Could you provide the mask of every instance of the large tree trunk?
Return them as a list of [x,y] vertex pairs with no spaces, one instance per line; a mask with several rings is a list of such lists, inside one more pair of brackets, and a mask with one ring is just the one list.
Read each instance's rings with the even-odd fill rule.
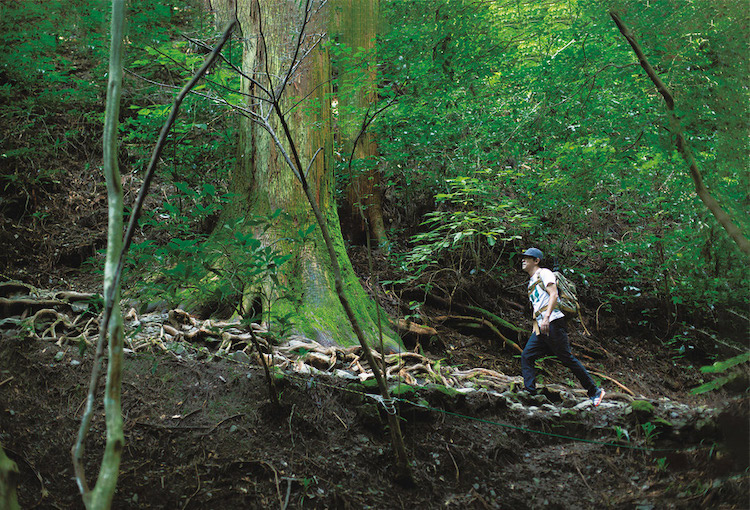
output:
[[358,242],[363,241],[368,232],[377,244],[382,245],[387,242],[381,202],[381,183],[380,172],[377,166],[378,147],[374,135],[367,129],[373,114],[371,107],[376,103],[376,78],[375,45],[379,16],[379,0],[338,0],[337,5],[337,29],[340,43],[353,50],[345,61],[348,65],[346,69],[339,69],[339,87],[338,92],[339,112],[339,129],[342,160],[348,182],[342,209],[350,238]]
[[[244,79],[242,93],[248,94],[247,108],[268,121],[275,133],[284,133],[284,128],[270,111],[268,103],[257,99],[268,93],[283,94],[280,102],[303,166],[309,166],[307,178],[334,240],[337,256],[342,268],[345,291],[371,343],[376,344],[375,304],[366,294],[357,279],[345,250],[333,195],[332,139],[330,97],[330,66],[327,53],[319,42],[324,30],[325,11],[314,15],[298,52],[303,59],[286,86],[282,85],[295,55],[301,21],[304,17],[303,6],[297,1],[276,1],[263,3],[262,12],[254,0],[243,0],[238,5],[238,18],[243,34],[243,72],[254,80]],[[277,217],[272,228],[255,233],[263,244],[293,258],[281,267],[278,286],[271,280],[264,283],[263,288],[246,287],[243,300],[246,311],[262,292],[271,296],[271,317],[283,317],[291,312],[296,330],[325,345],[354,345],[357,340],[335,292],[330,260],[319,229],[315,228],[303,243],[290,241],[298,231],[305,231],[316,222],[298,180],[290,169],[284,155],[268,132],[257,122],[246,118],[242,120],[238,163],[234,171],[231,186],[234,199],[225,216],[226,223],[252,215],[269,216],[279,208],[285,213]],[[386,349],[395,349],[399,344],[389,335],[385,338]],[[295,149],[281,142],[288,155]],[[252,226],[240,227],[250,231]]]

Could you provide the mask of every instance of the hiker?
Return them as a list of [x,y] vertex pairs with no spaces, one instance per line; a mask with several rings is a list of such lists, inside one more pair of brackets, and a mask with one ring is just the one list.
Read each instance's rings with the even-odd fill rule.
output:
[[522,268],[530,277],[528,288],[529,296],[532,305],[534,317],[533,332],[522,353],[522,373],[525,388],[531,396],[536,394],[535,371],[534,362],[544,355],[554,354],[565,366],[569,368],[587,391],[589,397],[596,407],[600,404],[605,394],[604,390],[598,387],[580,361],[572,355],[568,338],[565,315],[558,308],[558,292],[555,274],[551,270],[540,267],[544,252],[536,248],[530,248],[522,254]]

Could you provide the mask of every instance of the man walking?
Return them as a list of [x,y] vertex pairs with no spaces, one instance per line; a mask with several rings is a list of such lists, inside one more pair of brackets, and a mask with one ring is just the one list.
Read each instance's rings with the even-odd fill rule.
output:
[[522,353],[522,373],[525,388],[531,395],[536,394],[536,371],[534,367],[535,361],[545,355],[553,354],[568,368],[569,368],[587,391],[589,397],[596,407],[600,404],[605,394],[604,390],[598,387],[582,364],[571,353],[564,314],[557,308],[558,294],[555,276],[551,270],[539,267],[543,257],[543,252],[536,248],[530,248],[522,255],[522,268],[530,277],[528,288],[528,294],[533,308],[534,324],[533,332]]

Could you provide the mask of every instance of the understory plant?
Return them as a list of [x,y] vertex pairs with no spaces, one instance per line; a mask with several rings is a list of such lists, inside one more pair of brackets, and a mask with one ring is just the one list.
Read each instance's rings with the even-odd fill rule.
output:
[[[273,314],[273,302],[284,294],[284,284],[279,276],[282,268],[292,257],[282,252],[280,247],[262,243],[263,233],[272,228],[276,219],[283,214],[279,209],[268,216],[250,216],[226,223],[210,234],[191,233],[185,230],[186,217],[173,223],[157,221],[153,216],[145,222],[155,229],[160,229],[172,234],[166,243],[159,245],[150,240],[133,247],[133,267],[155,267],[154,272],[138,279],[144,283],[133,288],[139,297],[141,306],[146,306],[150,300],[167,299],[173,305],[187,306],[191,304],[208,303],[213,308],[204,312],[226,315],[237,313],[254,320],[263,320],[270,324]],[[285,239],[289,243],[303,242],[313,229],[310,227],[297,231],[293,238]],[[281,326],[285,323],[283,318],[275,317]],[[148,261],[157,261],[155,265],[146,265]],[[174,211],[170,206],[167,210]]]
[[701,367],[700,371],[705,374],[724,374],[691,390],[692,394],[701,394],[716,390],[723,387],[741,376],[743,372],[742,370],[730,370],[750,361],[750,352],[745,352],[741,354],[723,361],[718,361],[711,365]]
[[411,237],[413,248],[404,256],[403,267],[416,276],[438,268],[449,268],[459,273],[474,273],[487,264],[491,264],[491,256],[497,248],[521,238],[535,221],[534,216],[516,200],[502,193],[499,182],[505,172],[488,169],[476,172],[472,175],[446,179],[447,192],[435,194],[436,210],[427,214],[421,225],[426,230]]

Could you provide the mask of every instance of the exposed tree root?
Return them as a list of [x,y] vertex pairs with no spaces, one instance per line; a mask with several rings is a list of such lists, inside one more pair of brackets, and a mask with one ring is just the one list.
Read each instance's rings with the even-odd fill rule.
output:
[[30,313],[34,313],[44,309],[54,309],[63,308],[67,310],[71,310],[71,305],[63,301],[55,299],[38,299],[30,297],[25,297],[21,298],[0,298],[0,315],[7,317],[19,315],[23,318]]
[[471,316],[448,315],[446,316],[440,316],[433,318],[438,321],[457,320],[469,321],[486,327],[489,329],[502,340],[505,347],[509,347],[520,353],[523,351],[518,344],[512,341],[502,334],[498,328],[488,320],[484,318],[479,318]]
[[0,298],[0,315],[7,318],[18,317],[9,323],[24,327],[26,333],[43,340],[54,340],[59,345],[84,342],[88,345],[92,344],[90,337],[98,332],[98,321],[89,311],[90,305],[95,302],[97,295],[87,293],[67,292],[48,293],[17,282],[0,282],[0,295],[9,296]]
[[[140,315],[133,308],[124,315],[134,332],[128,340],[130,350],[134,352],[156,348],[176,355],[172,349],[175,342],[204,343],[219,357],[242,351],[264,367],[269,378],[272,367],[281,370],[292,370],[301,374],[326,374],[363,381],[375,378],[371,366],[364,358],[361,346],[345,347],[325,346],[302,336],[291,336],[283,345],[272,345],[276,340],[264,324],[243,324],[238,320],[230,321],[200,320],[184,311],[177,309],[169,311],[166,318],[159,313]],[[462,391],[472,388],[482,388],[496,392],[504,392],[521,383],[521,376],[509,376],[499,372],[483,368],[465,370],[445,365],[416,352],[405,352],[383,355],[373,350],[372,357],[378,367],[384,364],[387,379],[411,385],[436,384]],[[59,344],[84,341],[90,344],[99,327],[99,321],[85,310],[77,315],[35,305],[29,308],[38,310],[27,320],[34,334],[43,339],[55,341]],[[446,315],[434,319],[466,321],[489,329],[508,346],[521,353],[520,346],[507,339],[488,318],[459,315]],[[610,376],[594,371],[590,373],[609,381],[631,396],[635,396],[634,392]],[[57,296],[73,299],[90,300],[93,296],[58,293]],[[23,298],[37,303],[45,299]],[[272,400],[276,389],[270,386]]]
[[392,324],[397,328],[400,333],[409,333],[421,336],[432,336],[437,335],[437,331],[434,328],[415,323],[414,322],[402,319],[398,319],[397,321],[392,321]]

